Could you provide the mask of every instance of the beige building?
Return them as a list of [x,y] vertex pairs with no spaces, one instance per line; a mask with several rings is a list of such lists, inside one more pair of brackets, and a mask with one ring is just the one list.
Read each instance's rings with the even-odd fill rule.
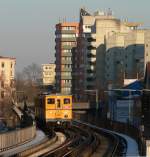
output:
[[105,73],[106,85],[111,84],[115,87],[118,87],[123,85],[124,79],[138,79],[143,77],[144,75],[144,34],[145,30],[143,30],[133,29],[133,30],[127,33],[125,33],[115,32],[109,35],[106,39],[106,52],[105,62],[106,64],[105,69]]
[[124,38],[127,33],[123,33],[117,32],[112,34],[111,34],[107,37],[106,41],[106,45],[105,62],[105,80],[106,86],[112,85],[112,88],[114,85],[121,84],[123,82],[124,72],[123,66],[124,62],[123,63],[124,59],[125,50],[124,47]]
[[149,62],[150,62],[150,30],[145,30],[144,40],[145,44],[144,46],[145,46],[144,62],[145,60],[144,65],[145,69],[146,67],[146,63]]
[[14,58],[0,56],[0,100],[4,98],[7,93],[8,89],[10,92],[10,88],[11,90],[14,89],[14,83],[15,67],[16,59]]
[[[106,87],[105,80],[105,70],[106,64],[105,60],[106,50],[106,41],[109,35],[115,33],[128,33],[133,31],[131,30],[136,30],[139,24],[140,23],[131,23],[126,21],[122,21],[113,16],[111,11],[105,12],[98,11],[93,14],[88,13],[88,12],[83,9],[81,9],[80,14],[80,20],[82,25],[82,29],[83,29],[82,35],[84,38],[83,49],[79,51],[84,51],[84,80],[85,80],[84,84],[84,88],[85,90],[89,90],[96,89],[96,88],[103,89]],[[118,41],[121,42],[119,38],[118,36]],[[83,66],[82,64],[79,66]],[[121,35],[120,38],[122,38]]]
[[42,79],[43,85],[53,85],[54,87],[55,83],[55,64],[51,63],[49,64],[42,64]]

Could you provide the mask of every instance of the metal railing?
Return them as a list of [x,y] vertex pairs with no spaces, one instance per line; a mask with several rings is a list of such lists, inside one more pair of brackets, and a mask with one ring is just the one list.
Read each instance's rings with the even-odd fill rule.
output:
[[36,127],[37,126],[33,125],[25,128],[17,129],[19,130],[10,131],[3,133],[0,134],[0,152],[4,151],[11,148],[15,147],[24,143],[27,142],[31,141],[36,135]]

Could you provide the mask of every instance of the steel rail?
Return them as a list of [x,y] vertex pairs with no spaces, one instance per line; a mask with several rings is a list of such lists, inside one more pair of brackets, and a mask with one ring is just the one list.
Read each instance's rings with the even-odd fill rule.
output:
[[127,146],[127,141],[122,137],[117,134],[116,134],[111,131],[101,128],[98,127],[84,122],[79,121],[75,121],[73,122],[79,125],[82,125],[90,127],[92,129],[98,133],[102,134],[107,137],[109,137],[110,140],[111,138],[112,144],[111,142],[110,147],[107,153],[106,152],[106,156],[113,156],[111,157],[118,156],[124,156],[126,154]]
[[[91,155],[96,148],[99,143],[99,138],[97,138],[97,136],[91,129],[85,130],[76,125],[72,125],[70,129],[64,131],[70,132],[73,136],[70,136],[71,138],[63,144],[54,150],[51,151],[42,155],[42,156],[46,157],[47,156],[64,157],[71,156],[75,156],[79,157],[80,156],[84,156],[87,157]],[[86,153],[86,156],[85,155]]]

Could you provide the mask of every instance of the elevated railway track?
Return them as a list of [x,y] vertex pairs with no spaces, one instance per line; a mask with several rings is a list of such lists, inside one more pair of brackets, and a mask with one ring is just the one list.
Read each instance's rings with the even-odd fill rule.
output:
[[[69,157],[67,156],[76,157],[92,157],[103,156],[107,157],[114,156],[126,156],[127,154],[127,140],[122,136],[118,134],[108,130],[100,128],[90,124],[79,121],[75,120],[77,121],[72,121],[71,125],[68,127],[64,126],[57,128],[52,129],[50,124],[47,125],[47,127],[43,126],[42,128],[46,135],[46,138],[41,142],[32,146],[31,148],[25,147],[27,148],[13,155],[13,156],[18,157],[16,156],[28,157],[26,156],[34,157],[39,156],[46,157],[50,156],[55,157]],[[23,116],[21,115],[21,111],[17,110],[16,111],[17,114]],[[7,147],[7,149],[11,149],[11,147]],[[30,114],[35,114],[31,112],[30,110]],[[34,134],[35,136],[35,132],[34,130]]]
[[[96,157],[97,155],[102,156],[125,156],[126,154],[127,147],[125,139],[118,135],[111,132],[107,130],[92,126],[92,125],[77,121],[73,121],[72,125],[68,128],[58,128],[54,131],[56,132],[49,140],[49,141],[47,140],[38,146],[28,149],[25,151],[15,155],[18,156],[24,156],[22,157],[28,156],[33,157],[37,156],[46,157],[50,156],[55,157],[69,157],[67,156],[76,157]],[[50,139],[53,139],[53,142],[48,142],[51,141]]]

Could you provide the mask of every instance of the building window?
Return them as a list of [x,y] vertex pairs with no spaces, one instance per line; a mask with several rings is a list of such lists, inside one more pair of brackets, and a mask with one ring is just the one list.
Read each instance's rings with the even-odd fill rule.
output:
[[4,88],[4,81],[1,81],[1,87]]
[[5,65],[4,62],[2,62],[1,66],[3,69]]
[[65,98],[64,100],[64,104],[70,104],[70,99],[69,98]]
[[11,69],[13,67],[13,63],[11,63]]
[[86,24],[85,28],[91,28],[91,26],[87,25]]
[[47,99],[47,104],[55,104],[55,99],[54,98],[51,98]]
[[67,27],[62,27],[62,30],[75,30],[75,26],[65,26]]
[[10,72],[10,76],[13,76],[12,69]]
[[3,100],[4,96],[4,91],[2,91],[1,93],[1,97]]

